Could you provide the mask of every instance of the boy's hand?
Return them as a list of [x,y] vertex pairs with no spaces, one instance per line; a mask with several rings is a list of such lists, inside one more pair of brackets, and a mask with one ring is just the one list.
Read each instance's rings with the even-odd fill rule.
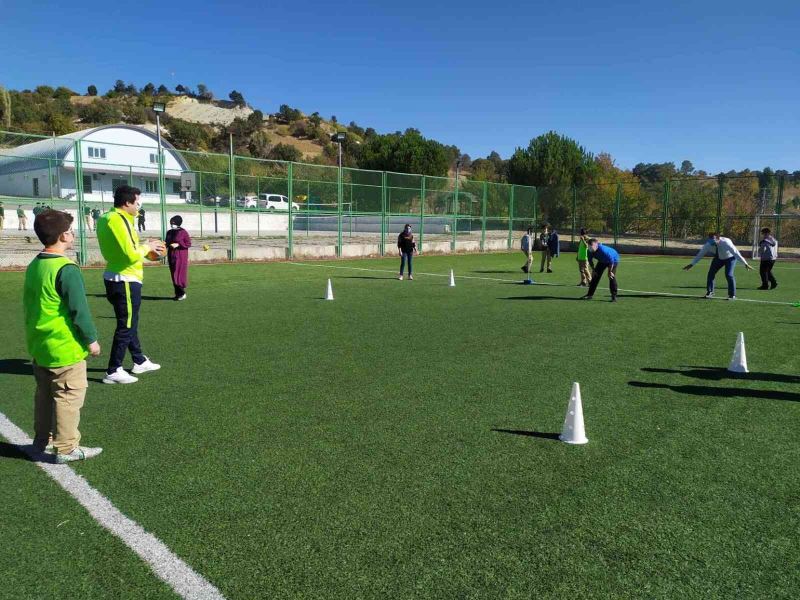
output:
[[746,271],[747,270],[753,270],[753,267],[751,265],[747,264],[745,264]]
[[693,268],[693,265],[690,264],[684,267],[683,266],[683,270],[687,271]]
[[171,246],[170,247],[174,249],[174,248],[178,248],[179,246],[179,244],[177,243],[173,243],[169,245]]
[[92,343],[91,343],[88,348],[90,355],[95,357],[100,356],[101,352],[101,348],[99,343],[96,341]]

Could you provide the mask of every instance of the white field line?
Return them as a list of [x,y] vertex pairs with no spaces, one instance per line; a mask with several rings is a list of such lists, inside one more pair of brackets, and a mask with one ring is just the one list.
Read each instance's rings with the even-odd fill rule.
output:
[[[396,270],[368,268],[362,267],[336,266],[338,265],[294,262],[283,262],[287,265],[350,270],[386,273],[396,273]],[[678,297],[694,299],[701,298],[697,295],[663,292],[659,292],[618,288],[620,292],[626,292],[660,296]],[[456,275],[455,279],[468,279],[512,283],[518,283],[519,280],[478,276]],[[745,299],[737,298],[736,302],[745,302],[789,306],[793,306],[792,302],[786,302],[752,299]],[[449,278],[449,274],[417,272],[414,275],[420,275]],[[534,285],[539,285],[559,287],[571,287],[561,284],[542,282],[535,282]],[[727,299],[720,297],[711,300],[723,301],[727,301]]]
[[181,597],[187,600],[224,600],[223,594],[208,581],[196,572],[153,535],[147,532],[138,524],[120,512],[110,501],[68,466],[44,462],[34,454],[31,448],[32,440],[2,413],[0,413],[0,436],[4,437],[9,443],[18,445],[41,469],[82,505],[99,524],[117,537],[147,563],[156,576],[165,582]]

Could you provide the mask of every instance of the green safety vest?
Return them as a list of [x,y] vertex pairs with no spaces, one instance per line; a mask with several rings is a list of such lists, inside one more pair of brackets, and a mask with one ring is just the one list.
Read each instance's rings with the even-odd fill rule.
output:
[[57,292],[56,283],[58,273],[65,265],[76,264],[66,257],[42,259],[38,257],[31,262],[26,271],[24,287],[24,306],[27,348],[36,363],[43,367],[54,368],[75,364],[85,359],[88,354],[87,349],[80,341],[66,304]]
[[588,260],[588,247],[584,240],[580,239],[577,251],[577,260],[582,261]]

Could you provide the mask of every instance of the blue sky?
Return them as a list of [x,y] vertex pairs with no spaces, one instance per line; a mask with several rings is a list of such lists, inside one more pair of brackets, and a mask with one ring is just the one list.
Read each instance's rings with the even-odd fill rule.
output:
[[0,0],[0,84],[16,89],[63,84],[82,92],[92,82],[103,92],[119,78],[136,83],[207,85],[222,98],[235,88],[254,106],[272,112],[282,103],[388,132],[414,127],[477,158],[495,149],[505,157],[537,135],[552,129],[571,136],[593,152],[607,151],[626,169],[638,163],[689,160],[706,171],[768,167],[798,170],[800,161],[800,1],[593,2],[562,1],[429,2],[229,2],[143,1],[133,4],[87,1],[66,4],[46,1]]

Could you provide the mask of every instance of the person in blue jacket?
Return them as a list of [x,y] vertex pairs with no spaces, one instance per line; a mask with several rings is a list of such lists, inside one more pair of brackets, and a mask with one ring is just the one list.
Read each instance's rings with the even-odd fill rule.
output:
[[591,282],[588,292],[582,299],[591,300],[598,286],[604,272],[608,270],[609,284],[613,303],[617,301],[618,289],[616,274],[620,258],[618,252],[612,248],[599,243],[597,239],[591,238],[588,243],[589,253],[589,261],[593,271]]
[[[550,233],[547,244],[548,253],[551,258],[556,258],[560,256],[560,243],[559,236],[554,227]],[[552,272],[551,262],[548,267],[548,272]]]

